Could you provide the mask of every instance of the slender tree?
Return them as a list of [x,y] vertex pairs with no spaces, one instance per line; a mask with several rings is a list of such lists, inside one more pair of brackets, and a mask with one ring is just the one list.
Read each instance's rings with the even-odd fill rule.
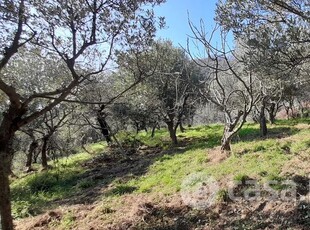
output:
[[[228,48],[226,41],[226,34],[221,32],[222,44],[219,48],[212,45],[212,36],[210,40],[205,34],[203,21],[200,28],[197,27],[190,22],[190,26],[193,34],[193,39],[201,44],[207,56],[205,57],[198,57],[194,54],[188,48],[188,52],[197,65],[206,69],[204,77],[199,81],[205,86],[199,89],[201,96],[214,104],[223,112],[225,120],[225,125],[221,143],[221,151],[231,151],[231,140],[242,127],[255,104],[259,101],[260,97],[259,82],[251,69],[247,69],[243,64],[238,57],[238,53]],[[211,33],[214,34],[216,29]]]

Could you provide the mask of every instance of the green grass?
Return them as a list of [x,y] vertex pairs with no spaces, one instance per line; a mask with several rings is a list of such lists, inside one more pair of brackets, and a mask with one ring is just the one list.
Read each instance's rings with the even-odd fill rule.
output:
[[[72,212],[68,211],[61,219],[61,222],[59,223],[56,222],[55,224],[55,228],[58,224],[58,228],[65,229],[72,229],[73,226],[75,222],[75,218],[76,219]],[[50,226],[53,227],[53,223],[51,223]]]
[[[245,176],[263,181],[270,179],[275,175],[279,175],[285,163],[289,161],[294,155],[301,151],[309,150],[310,142],[309,143],[310,130],[299,130],[291,125],[287,125],[287,121],[269,127],[270,134],[269,138],[261,138],[259,134],[259,126],[256,124],[246,124],[239,134],[240,140],[235,140],[233,146],[233,154],[225,160],[217,164],[209,164],[208,153],[209,149],[220,144],[219,142],[222,132],[222,125],[215,125],[202,127],[190,128],[183,134],[178,134],[185,138],[192,138],[191,142],[181,154],[175,153],[163,156],[150,166],[148,172],[141,177],[135,178],[126,183],[129,186],[137,186],[136,193],[162,193],[170,195],[180,191],[182,182],[189,174],[197,172],[202,172],[215,178],[218,180],[222,180],[228,177],[237,179],[241,179]],[[289,140],[277,140],[278,135],[282,135],[294,138],[298,140],[293,142]],[[301,123],[309,123],[308,120],[302,119]],[[295,120],[294,124],[299,124]]]
[[218,164],[208,165],[207,151],[203,149],[197,150],[190,150],[181,155],[169,156],[171,157],[164,156],[164,160],[160,159],[153,164],[146,175],[128,182],[129,185],[134,185],[138,187],[137,191],[142,192],[162,192],[165,194],[172,194],[180,190],[182,182],[186,176],[194,172],[202,172],[213,177],[218,180],[220,180],[228,176],[242,174],[247,175],[251,177],[255,177],[259,176],[261,172],[267,172],[267,174],[279,174],[283,165],[291,157],[284,154],[275,148],[267,152],[259,151],[244,155],[241,157],[231,156],[226,160]]
[[[95,182],[87,181],[80,181],[80,176],[86,171],[81,166],[82,163],[92,158],[93,156],[87,153],[81,153],[68,157],[70,158],[62,158],[55,162],[50,162],[53,168],[47,171],[40,172],[40,171],[34,173],[30,175],[25,175],[21,178],[13,181],[11,184],[12,206],[12,213],[15,218],[21,218],[38,214],[42,212],[46,207],[51,208],[52,204],[52,201],[64,199],[64,198],[68,197],[77,191],[93,186]],[[94,152],[98,153],[104,149],[97,144],[88,147]]]
[[136,190],[136,187],[125,185],[118,185],[110,191],[107,195],[111,195],[111,196],[115,195],[119,195],[120,197],[120,195],[129,194]]
[[168,133],[166,129],[163,128],[159,130],[156,130],[154,137],[152,138],[149,133],[144,132],[144,131],[139,133],[136,137],[137,139],[146,145],[152,147],[158,146],[163,147],[169,146],[170,144],[169,134]]
[[[111,189],[102,195],[105,207],[109,207],[110,201],[126,194],[148,193],[153,195],[160,194],[171,195],[181,191],[183,180],[193,173],[201,173],[212,177],[219,181],[228,180],[233,180],[242,182],[248,178],[263,182],[270,180],[282,181],[287,178],[279,176],[285,164],[299,154],[310,154],[310,130],[306,128],[298,128],[297,124],[309,124],[309,120],[305,119],[294,121],[278,121],[276,125],[269,126],[269,133],[267,138],[260,137],[258,124],[246,124],[240,132],[239,137],[234,139],[232,146],[232,154],[227,158],[218,162],[213,162],[209,155],[213,148],[219,146],[224,126],[218,124],[188,128],[185,133],[177,132],[180,146],[171,146],[169,136],[165,128],[157,131],[154,138],[150,138],[150,133],[141,132],[137,135],[122,133],[117,137],[122,141],[127,138],[129,143],[141,142],[145,145],[162,147],[166,154],[157,157],[147,169],[146,173],[138,176],[126,175],[126,179],[115,177],[111,184]],[[48,203],[50,205],[55,201],[71,196],[73,187],[80,191],[94,186],[93,182],[85,180],[79,180],[79,177],[85,170],[79,165],[93,156],[85,153],[81,153],[59,161],[57,167],[47,172],[37,173],[15,181],[12,184],[13,212],[15,217],[23,217],[40,213]],[[217,197],[219,201],[227,201],[227,191],[222,187]],[[100,152],[106,147],[100,142],[89,147],[95,152]],[[72,221],[70,217],[63,223],[66,227],[71,225]],[[277,190],[283,187],[275,186]]]
[[306,117],[304,118],[293,119],[285,120],[276,120],[275,124],[278,125],[293,126],[299,124],[310,124],[310,119]]

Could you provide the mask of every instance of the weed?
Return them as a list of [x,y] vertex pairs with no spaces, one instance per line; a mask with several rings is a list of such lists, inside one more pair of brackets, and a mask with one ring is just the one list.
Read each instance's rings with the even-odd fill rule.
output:
[[104,208],[103,206],[101,212],[104,214],[108,214],[116,212],[115,211],[115,210],[108,206],[104,206]]
[[34,214],[31,210],[31,203],[28,201],[19,201],[17,200],[12,202],[12,213],[13,217],[19,219],[17,218],[22,218],[30,216]]
[[96,186],[96,182],[93,180],[83,179],[83,180],[79,182],[76,186],[77,188],[84,189],[90,188],[94,186],[95,184]]
[[117,185],[116,187],[111,190],[110,194],[117,195],[122,195],[126,194],[131,193],[136,190],[136,187],[132,186],[124,185]]
[[234,176],[233,180],[238,183],[238,182],[242,184],[243,185],[245,185],[247,180],[250,180],[250,177],[246,175],[242,174],[236,174],[238,175]]
[[216,200],[219,202],[228,202],[230,200],[228,190],[226,189],[221,189],[217,192],[216,196]]
[[73,224],[74,225],[76,218],[72,212],[68,211],[62,218],[60,224],[60,228],[65,229],[72,229]]

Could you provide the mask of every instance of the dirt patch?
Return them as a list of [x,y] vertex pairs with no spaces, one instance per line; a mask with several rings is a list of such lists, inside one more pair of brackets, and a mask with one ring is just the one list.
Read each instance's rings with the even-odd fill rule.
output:
[[94,209],[95,205],[74,205],[68,206],[61,207],[43,214],[33,217],[26,218],[15,222],[16,226],[16,230],[46,230],[63,229],[65,228],[62,223],[69,220],[73,222],[78,222],[86,218],[90,211]]
[[102,229],[188,229],[275,229],[283,228],[298,229],[309,229],[310,225],[309,218],[307,214],[309,207],[302,203],[275,201],[271,201],[263,199],[264,198],[250,201],[242,199],[235,202],[229,202],[219,203],[204,210],[196,210],[183,204],[180,195],[175,195],[158,202],[150,201],[146,202],[132,203],[130,202],[127,204],[135,206],[131,211],[131,215],[119,220],[116,219],[114,224],[106,226]]
[[310,228],[310,207],[309,203],[303,202],[287,202],[279,200],[268,200],[264,198],[259,198],[252,200],[239,199],[235,201],[219,202],[203,210],[197,210],[185,205],[180,194],[169,196],[160,195],[156,197],[149,196],[148,194],[133,194],[125,195],[116,200],[107,202],[99,202],[94,206],[84,206],[66,207],[52,211],[43,215],[18,222],[16,229],[21,230],[40,229],[64,229],[60,223],[65,219],[66,213],[70,212],[74,218],[74,222],[69,229],[116,230],[125,230],[155,229],[159,230],[174,229],[191,229],[195,230],[214,229],[294,229],[298,230]]
[[208,159],[210,163],[219,163],[223,161],[228,158],[230,154],[226,152],[224,152],[219,148],[221,147],[217,147],[213,148],[209,150],[208,151]]
[[300,153],[294,156],[283,166],[282,170],[281,175],[285,176],[302,175],[310,175],[310,166],[309,168],[310,157],[309,153],[305,152],[300,152]]
[[300,124],[295,125],[294,127],[298,129],[310,129],[310,124],[298,123]]
[[53,221],[57,221],[61,220],[62,213],[58,211],[59,212],[54,211],[50,211],[50,212],[43,215],[35,216],[37,217],[26,218],[22,220],[18,221],[15,222],[16,226],[16,230],[30,230],[35,229],[39,230],[44,229],[48,229],[48,225]]

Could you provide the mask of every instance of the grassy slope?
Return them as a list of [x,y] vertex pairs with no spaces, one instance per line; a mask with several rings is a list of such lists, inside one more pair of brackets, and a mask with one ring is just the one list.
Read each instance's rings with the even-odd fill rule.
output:
[[[38,164],[33,166],[39,171],[29,175],[19,175],[20,179],[16,179],[11,183],[12,203],[12,210],[14,218],[21,218],[36,215],[47,209],[53,208],[53,201],[63,199],[71,196],[77,192],[81,191],[84,187],[93,186],[92,182],[80,180],[80,177],[86,170],[80,165],[94,156],[88,153],[82,152],[81,153],[65,158],[59,160],[55,162],[49,162],[53,169],[40,173]],[[97,143],[89,147],[89,150],[96,154],[102,152],[106,145],[105,144]]]
[[[130,193],[138,197],[145,194],[156,199],[157,195],[170,196],[179,192],[183,179],[188,175],[194,172],[202,172],[215,178],[220,181],[230,179],[240,180],[246,176],[262,181],[269,179],[281,180],[297,173],[302,176],[308,175],[307,167],[297,167],[293,162],[297,156],[309,161],[310,151],[310,139],[309,120],[301,120],[297,121],[280,121],[275,125],[270,127],[269,138],[264,139],[259,137],[259,129],[257,125],[251,124],[246,124],[234,142],[232,155],[226,159],[214,162],[209,158],[220,153],[214,148],[219,145],[222,129],[222,125],[214,125],[190,128],[184,133],[179,133],[180,147],[173,148],[169,144],[168,134],[164,131],[157,132],[155,138],[151,139],[144,133],[139,134],[136,138],[142,141],[147,146],[162,146],[165,154],[160,155],[148,168],[147,172],[141,175],[125,175],[126,179],[116,178],[106,186],[113,188],[112,193],[107,193],[97,198],[100,205],[99,210],[106,215],[106,219],[114,217],[109,211],[111,206],[116,207],[122,207],[122,195]],[[47,172],[34,174],[12,182],[13,210],[15,217],[24,217],[37,214],[45,210],[53,208],[52,201],[64,199],[95,185],[101,182],[84,180],[79,177],[86,169],[81,167],[81,163],[92,158],[90,154],[83,153],[58,161],[58,166]],[[68,216],[62,219],[61,228],[69,228],[75,225],[74,220]],[[101,145],[93,145],[92,150],[97,153],[104,151]],[[101,217],[104,222],[105,217]]]
[[[191,144],[186,148],[184,153],[174,155],[168,154],[162,157],[150,167],[148,173],[141,177],[131,180],[126,184],[138,186],[137,192],[163,192],[168,194],[172,194],[179,191],[182,181],[186,175],[195,172],[203,172],[219,180],[227,177],[238,178],[244,176],[248,176],[252,178],[261,179],[267,178],[272,179],[278,178],[282,170],[283,165],[291,159],[295,155],[305,151],[310,155],[310,132],[309,127],[299,129],[294,127],[294,123],[286,122],[281,122],[276,126],[271,127],[270,134],[268,139],[263,139],[259,137],[259,126],[251,124],[245,125],[239,135],[240,141],[233,143],[233,153],[228,159],[212,165],[208,164],[209,160],[207,156],[209,151],[213,151],[209,148],[219,144],[219,139],[222,131],[220,126],[211,126],[195,128],[189,130],[181,136],[195,138],[206,138],[206,142],[199,142]],[[277,139],[286,135],[286,138]],[[310,121],[304,121],[306,124]],[[300,172],[305,174],[307,172]]]

